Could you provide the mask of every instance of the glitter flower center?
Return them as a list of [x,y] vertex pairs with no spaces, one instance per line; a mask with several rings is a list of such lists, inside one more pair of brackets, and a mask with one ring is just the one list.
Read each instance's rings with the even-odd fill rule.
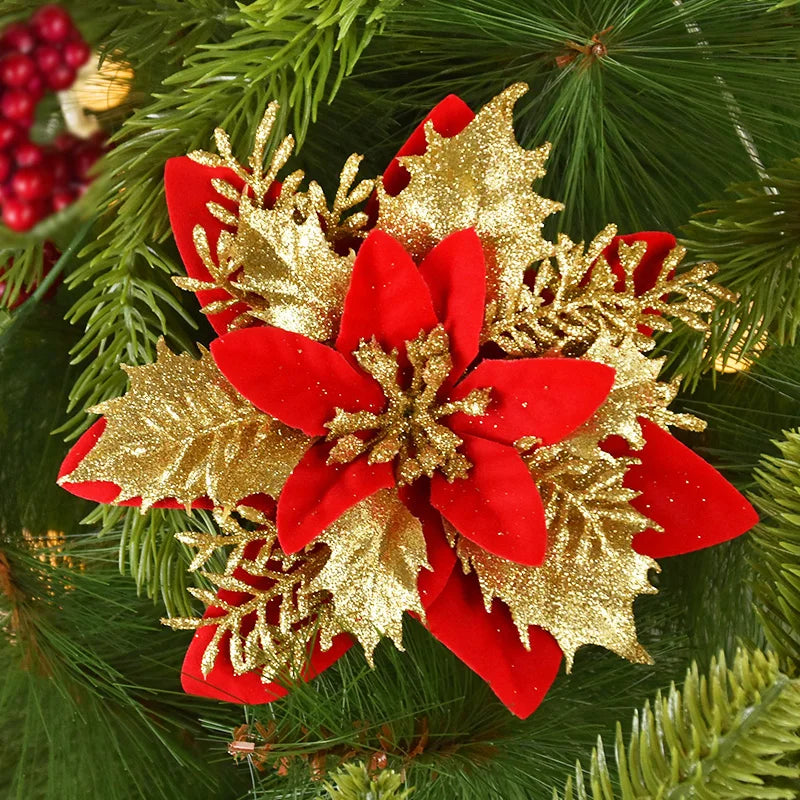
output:
[[465,478],[472,465],[463,453],[457,452],[463,440],[439,420],[460,411],[470,416],[480,416],[486,413],[490,396],[490,388],[476,389],[460,400],[440,402],[437,394],[451,373],[452,367],[448,335],[440,324],[429,332],[422,331],[415,339],[406,342],[406,353],[411,368],[409,380],[404,382],[397,349],[386,353],[374,338],[370,341],[362,340],[354,355],[361,368],[375,379],[383,390],[388,404],[380,415],[365,411],[349,412],[337,408],[334,416],[326,425],[329,431],[327,441],[336,441],[329,455],[329,462],[347,463],[366,452],[369,463],[384,463],[397,459],[396,472],[398,483],[409,484],[423,475],[430,477],[438,468],[450,482],[458,478]]

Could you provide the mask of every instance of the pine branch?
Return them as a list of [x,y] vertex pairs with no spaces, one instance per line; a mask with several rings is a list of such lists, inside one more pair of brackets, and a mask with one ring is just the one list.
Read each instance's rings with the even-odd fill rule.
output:
[[[552,220],[575,239],[588,238],[608,222],[617,222],[622,230],[678,228],[702,201],[722,191],[731,180],[750,180],[758,173],[757,160],[767,163],[795,155],[797,121],[794,109],[797,79],[796,8],[770,14],[771,0],[685,0],[681,2],[597,0],[591,3],[497,0],[409,0],[389,21],[384,35],[376,40],[357,66],[353,78],[383,101],[388,100],[409,126],[445,95],[454,91],[475,108],[514,81],[525,80],[532,88],[517,110],[520,142],[527,147],[550,141],[554,146],[540,193],[565,203],[567,209]],[[576,52],[602,31],[600,55]],[[752,157],[744,143],[748,136],[758,154]]]
[[26,246],[18,247],[0,248],[0,279],[5,284],[5,288],[0,299],[0,305],[8,308],[15,304],[22,291],[29,291],[35,287],[42,278],[44,271],[43,242],[35,240]]
[[98,536],[118,541],[118,560],[120,572],[133,577],[138,592],[153,600],[160,598],[167,616],[189,617],[198,613],[189,586],[210,587],[199,574],[186,571],[192,559],[192,552],[176,538],[176,534],[188,531],[217,532],[213,520],[203,511],[186,512],[172,509],[151,509],[143,514],[136,507],[98,506],[82,521],[96,529]]
[[719,267],[718,279],[729,289],[741,295],[737,304],[720,304],[710,320],[711,331],[708,337],[684,329],[664,338],[661,347],[670,353],[668,363],[672,370],[685,376],[695,386],[699,375],[712,367],[718,359],[724,362],[731,358],[745,360],[770,334],[779,345],[794,344],[800,324],[800,158],[774,166],[763,178],[729,187],[727,196],[719,201],[704,204],[704,211],[696,215],[686,228],[687,240],[683,242],[694,261],[714,261]]
[[798,579],[800,575],[800,495],[797,488],[800,484],[800,429],[785,431],[782,440],[774,442],[781,454],[763,456],[755,473],[758,488],[755,497],[755,502],[764,519],[752,534],[753,587],[759,615],[770,644],[794,671],[800,669],[800,595]]
[[553,789],[553,800],[636,800],[692,798],[703,800],[795,799],[800,780],[796,757],[800,749],[800,683],[780,672],[776,655],[741,650],[729,670],[723,654],[712,662],[707,676],[701,676],[695,663],[689,670],[681,692],[673,685],[666,697],[658,693],[653,702],[634,715],[632,731],[627,746],[619,723],[615,743],[618,784],[614,780],[605,758],[602,739],[593,753],[588,778],[578,762],[574,781],[569,777],[563,795]]
[[87,259],[69,277],[66,284],[74,289],[81,288],[82,292],[66,317],[73,324],[83,323],[86,331],[71,351],[74,363],[87,363],[70,392],[69,410],[76,413],[60,430],[70,431],[73,437],[90,423],[83,409],[123,393],[128,379],[118,365],[147,363],[155,359],[156,343],[163,335],[176,351],[194,350],[195,321],[183,307],[181,295],[168,278],[177,268],[172,257],[154,245],[139,244],[120,251],[108,250],[106,239],[110,234],[108,229],[81,254]]
[[[327,782],[324,784],[328,800],[374,800],[407,800],[412,794],[412,789],[403,789],[404,780],[401,776],[390,770],[381,771],[373,776],[367,770],[364,764],[347,764],[332,775],[335,786]],[[324,800],[321,796],[318,800]]]
[[[115,138],[117,146],[104,158],[89,200],[108,213],[101,236],[84,254],[87,263],[72,276],[71,287],[87,287],[69,317],[87,330],[73,354],[75,361],[88,364],[72,391],[70,410],[80,409],[121,393],[125,383],[116,366],[120,361],[136,365],[153,360],[155,341],[163,334],[181,349],[190,349],[192,323],[182,304],[193,307],[191,298],[178,300],[168,278],[183,271],[175,252],[163,244],[170,234],[163,189],[163,165],[167,159],[206,145],[215,126],[227,127],[235,143],[248,140],[270,99],[281,99],[283,111],[273,135],[283,136],[291,109],[297,138],[302,140],[319,104],[327,97],[330,101],[396,0],[289,0],[279,3],[256,0],[231,13],[218,15],[209,29],[202,11],[212,0],[198,1],[180,16],[185,41],[180,47],[166,46],[172,58],[172,74],[163,75],[165,89],[125,120]],[[64,428],[75,435],[85,423],[78,413]],[[149,27],[165,15],[161,10],[143,13]],[[136,53],[129,54],[137,69]],[[156,55],[146,50],[144,60]],[[133,27],[142,35],[141,23]]]
[[230,786],[222,793],[225,784],[192,738],[199,729],[194,713],[217,715],[212,706],[186,698],[176,691],[176,675],[186,642],[167,632],[147,613],[149,603],[130,601],[130,584],[117,573],[114,550],[101,547],[92,536],[80,539],[31,537],[18,544],[7,530],[0,534],[0,684],[0,718],[3,722],[3,747],[0,756],[0,790],[4,797],[76,800],[89,796],[125,800],[146,796],[166,800],[181,800],[187,790],[194,796],[231,798],[235,793]]

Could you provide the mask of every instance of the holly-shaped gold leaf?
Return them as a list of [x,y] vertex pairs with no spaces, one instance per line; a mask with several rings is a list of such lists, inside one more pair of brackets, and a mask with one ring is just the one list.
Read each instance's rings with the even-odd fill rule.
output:
[[552,252],[552,245],[543,238],[541,231],[545,218],[563,207],[558,203],[541,197],[532,190],[532,183],[545,174],[544,165],[550,149],[547,144],[529,152],[518,144],[513,127],[513,106],[527,90],[527,85],[520,83],[512,86],[489,102],[460,133],[448,138],[437,133],[430,122],[426,127],[427,150],[423,155],[406,156],[399,159],[411,175],[409,185],[394,197],[378,182],[379,214],[377,226],[401,241],[412,254],[419,258],[450,233],[472,226],[481,238],[487,261],[487,296],[498,313],[515,306],[526,269]]
[[615,458],[600,447],[609,436],[621,436],[635,451],[645,445],[639,420],[644,417],[663,427],[676,426],[691,430],[703,430],[704,423],[691,415],[672,412],[667,408],[677,393],[678,384],[657,381],[664,359],[650,359],[641,352],[630,336],[616,343],[612,334],[603,332],[585,354],[586,359],[607,364],[615,369],[615,380],[607,399],[591,418],[564,441],[543,448],[524,440],[518,443],[543,499],[548,532],[548,548],[544,563],[538,567],[522,566],[487,553],[461,537],[456,546],[465,569],[476,573],[488,609],[497,597],[509,607],[523,644],[528,645],[529,625],[536,625],[550,632],[558,640],[570,668],[575,651],[584,644],[598,644],[632,661],[649,662],[649,656],[638,642],[632,606],[637,596],[655,592],[647,577],[650,569],[659,569],[656,561],[633,551],[632,538],[647,527],[658,527],[629,504],[637,495],[624,485],[625,473],[637,460],[631,457]]
[[404,612],[412,611],[425,618],[417,587],[418,576],[421,569],[430,569],[421,523],[408,510],[398,497],[395,490],[385,489],[376,493],[349,510],[319,537],[330,549],[330,556],[311,585],[312,589],[325,590],[331,593],[336,618],[344,629],[353,634],[363,646],[368,661],[372,664],[372,653],[383,636],[390,637],[398,648],[402,650],[402,620]]
[[204,314],[216,314],[234,306],[247,306],[230,324],[234,328],[246,325],[255,319],[322,341],[335,337],[355,257],[348,245],[363,235],[368,216],[360,210],[349,214],[371,194],[375,182],[366,179],[353,186],[361,159],[355,154],[346,160],[331,210],[319,185],[312,181],[306,191],[299,191],[305,174],[298,170],[284,178],[277,198],[269,199],[270,189],[294,149],[294,139],[288,135],[271,153],[266,169],[267,144],[277,113],[278,103],[270,103],[256,134],[254,149],[246,168],[235,159],[228,136],[219,128],[215,133],[219,155],[198,151],[189,154],[192,159],[208,167],[227,167],[241,180],[242,190],[219,178],[211,180],[216,192],[239,207],[235,213],[215,201],[208,204],[209,211],[228,229],[220,232],[216,252],[212,254],[205,229],[198,225],[193,232],[195,247],[210,275],[211,281],[176,277],[176,285],[192,291],[222,288],[229,296],[204,306]]
[[199,361],[186,354],[174,355],[161,340],[158,344],[157,362],[142,367],[123,367],[130,377],[130,388],[124,396],[107,401],[91,410],[105,416],[106,427],[98,442],[72,473],[62,478],[62,482],[111,481],[121,488],[115,502],[141,496],[142,511],[161,499],[172,498],[188,506],[196,499],[208,496],[216,505],[232,507],[249,494],[262,493],[277,497],[287,478],[309,446],[309,440],[300,432],[290,429],[257,409],[237,392],[217,368],[209,352],[202,348]]

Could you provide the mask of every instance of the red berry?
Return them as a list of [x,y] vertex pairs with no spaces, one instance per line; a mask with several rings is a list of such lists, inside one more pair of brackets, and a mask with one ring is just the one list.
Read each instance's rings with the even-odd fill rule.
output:
[[69,88],[75,80],[75,69],[64,63],[60,63],[46,75],[47,82],[51,89],[58,91]]
[[52,205],[55,212],[61,211],[72,204],[75,201],[76,197],[75,193],[68,190],[56,190],[52,196]]
[[79,179],[84,180],[88,178],[90,170],[101,154],[95,148],[80,150],[76,155],[73,162],[73,168],[75,176]]
[[54,141],[54,144],[57,151],[67,153],[72,150],[74,145],[77,140],[75,136],[65,132],[62,132],[57,135]]
[[11,146],[16,141],[18,134],[18,128],[11,122],[4,119],[0,119],[0,150],[5,150]]
[[34,226],[40,219],[39,210],[35,204],[21,199],[13,197],[5,201],[2,211],[2,218],[7,227],[14,231],[20,232],[28,230]]
[[53,266],[60,256],[62,254],[51,241],[47,240],[43,246],[43,260],[46,268]]
[[36,43],[35,37],[27,25],[21,24],[15,24],[7,27],[0,37],[0,45],[10,51],[26,54],[32,52]]
[[48,160],[48,168],[52,176],[54,185],[59,186],[64,186],[69,182],[71,171],[70,164],[66,155],[57,152],[51,154]]
[[38,102],[44,94],[44,82],[42,78],[39,74],[35,74],[27,84],[26,89],[33,98],[35,102]]
[[61,42],[68,38],[73,28],[72,21],[67,11],[58,5],[52,4],[41,7],[31,18],[31,23],[36,33],[40,39],[50,42]]
[[66,64],[73,68],[77,69],[87,63],[91,55],[91,49],[85,41],[80,40],[78,41],[71,41],[66,44],[63,50],[63,57]]
[[11,172],[12,164],[10,156],[0,151],[0,184],[4,183],[8,178]]
[[28,83],[36,74],[36,65],[33,59],[28,55],[20,53],[13,53],[3,57],[0,61],[0,81],[7,86],[17,88],[25,87]]
[[40,70],[45,73],[51,72],[57,65],[61,63],[61,53],[55,47],[47,45],[41,45],[36,48],[33,55]]
[[39,166],[43,160],[43,152],[41,147],[29,141],[26,141],[17,146],[14,152],[14,159],[15,163],[18,168],[25,168]]
[[33,200],[42,199],[48,196],[52,190],[53,180],[51,174],[42,167],[31,167],[17,170],[12,179],[12,188],[18,197],[24,200]]
[[6,118],[12,120],[23,121],[29,118],[33,113],[35,104],[32,96],[27,92],[23,90],[10,90],[4,94],[0,103],[0,109]]

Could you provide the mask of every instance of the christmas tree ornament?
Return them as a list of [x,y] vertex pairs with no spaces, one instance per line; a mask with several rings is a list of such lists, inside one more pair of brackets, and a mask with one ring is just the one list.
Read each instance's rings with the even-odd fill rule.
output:
[[91,57],[80,69],[72,91],[75,101],[74,105],[89,112],[103,112],[119,107],[130,94],[134,77],[134,73],[129,63],[119,53],[105,54],[101,61],[100,56]]
[[[74,121],[76,104],[69,90],[76,79],[77,71],[88,64],[92,52],[65,9],[52,3],[37,9],[28,22],[11,25],[0,36],[0,80],[3,90],[0,102],[0,216],[7,227],[16,232],[27,231],[46,217],[67,207],[85,191],[89,182],[88,170],[104,151],[104,137],[93,117],[91,126],[69,124]],[[37,105],[48,90],[58,94],[68,131],[51,144],[34,143],[30,137]]]
[[[714,265],[681,266],[685,253],[669,233],[647,232],[622,236],[610,225],[588,244],[544,237],[542,223],[562,206],[535,193],[532,183],[543,175],[549,147],[524,150],[513,133],[513,107],[527,87],[517,83],[475,114],[454,95],[433,108],[379,179],[356,181],[360,157],[346,158],[333,203],[298,170],[278,179],[294,147],[291,136],[267,151],[277,106],[269,106],[246,165],[239,164],[223,131],[216,133],[218,154],[194,153],[166,164],[166,193],[173,230],[188,274],[177,283],[196,294],[218,336],[197,360],[160,347],[155,364],[127,368],[131,381],[128,394],[92,409],[103,416],[77,442],[61,467],[60,485],[77,495],[108,504],[213,508],[220,533],[182,533],[215,590],[196,592],[208,608],[202,619],[173,619],[174,627],[197,628],[184,665],[183,687],[196,694],[249,703],[269,702],[327,668],[357,640],[369,661],[384,636],[402,649],[402,618],[408,612],[486,681],[513,713],[524,718],[537,708],[565,658],[568,671],[583,644],[600,645],[636,663],[651,660],[637,637],[633,606],[637,596],[656,592],[648,578],[657,561],[738,537],[757,521],[752,507],[719,473],[669,433],[669,427],[702,431],[701,420],[669,410],[679,384],[659,380],[664,360],[650,356],[654,332],[670,330],[673,318],[702,331],[716,304],[734,297],[711,281]],[[210,566],[219,549],[227,554],[224,568]]]

